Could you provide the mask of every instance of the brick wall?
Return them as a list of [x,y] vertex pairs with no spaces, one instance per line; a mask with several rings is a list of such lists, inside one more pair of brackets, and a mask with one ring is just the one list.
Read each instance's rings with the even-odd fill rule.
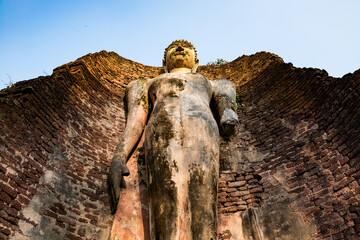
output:
[[[198,71],[210,79],[226,78],[233,80],[238,89],[238,113],[241,124],[241,131],[234,141],[221,141],[221,172],[219,186],[219,216],[242,214],[244,229],[248,229],[247,224],[252,221],[248,214],[251,209],[261,218],[257,223],[267,237],[273,234],[290,234],[297,231],[286,218],[277,220],[289,223],[276,228],[264,221],[277,211],[284,212],[295,222],[303,225],[310,239],[358,239],[360,233],[359,180],[360,158],[359,154],[360,130],[359,98],[360,90],[360,71],[347,75],[340,79],[327,76],[327,72],[314,69],[300,69],[284,63],[281,58],[269,53],[263,52],[248,56],[243,56],[228,64],[220,66],[201,66]],[[56,69],[52,75],[18,83],[11,88],[0,92],[0,239],[101,239],[109,236],[112,221],[106,189],[106,175],[113,152],[121,136],[125,123],[122,99],[127,82],[142,77],[158,76],[162,69],[142,65],[120,57],[116,54],[103,51],[95,54],[90,54]],[[233,232],[220,232],[221,239],[230,239]],[[245,237],[256,233],[243,231]]]
[[[289,209],[288,214],[300,213],[305,222],[316,227],[312,230],[311,239],[360,239],[360,154],[360,110],[359,106],[360,84],[360,71],[338,78],[329,77],[326,72],[316,69],[299,69],[276,60],[245,83],[238,85],[238,100],[242,107],[238,111],[242,127],[241,132],[232,145],[224,142],[222,168],[219,196],[219,205],[220,213],[227,214],[245,210],[250,207],[258,207],[264,205],[272,205],[279,209]],[[258,57],[260,62],[264,62],[272,56],[263,52],[251,57]],[[233,75],[223,76],[242,83],[241,71]],[[290,223],[279,228],[280,235],[285,233],[287,227],[291,227]],[[261,226],[265,230],[273,226]],[[228,68],[232,69],[233,61]],[[266,236],[271,240],[271,235]],[[237,156],[232,158],[227,156]]]
[[123,94],[127,83],[146,74],[158,74],[158,69],[144,66],[122,58],[114,53],[101,52],[93,55],[88,55],[78,60],[55,69],[53,75],[18,83],[10,89],[0,92],[0,183],[1,189],[0,200],[0,239],[37,239],[102,239],[109,235],[112,222],[106,188],[106,176],[110,160],[124,128]]

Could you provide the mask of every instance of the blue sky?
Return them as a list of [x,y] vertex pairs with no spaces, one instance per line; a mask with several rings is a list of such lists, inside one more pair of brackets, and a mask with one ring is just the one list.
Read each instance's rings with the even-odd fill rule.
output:
[[150,1],[130,0],[106,0],[100,1],[64,0],[60,1],[50,0],[0,0],[0,90],[11,83],[51,74],[54,68],[87,54],[104,50],[117,52],[120,56],[151,66],[161,66],[164,48],[172,41],[178,39],[186,39],[192,42],[197,49],[201,65],[219,58],[231,61],[244,54],[248,55],[261,51],[273,52],[283,58],[285,62],[291,62],[297,67],[313,67],[327,70],[331,76],[339,77],[360,68],[360,0],[354,0],[225,0],[188,0],[176,1],[154,0]]

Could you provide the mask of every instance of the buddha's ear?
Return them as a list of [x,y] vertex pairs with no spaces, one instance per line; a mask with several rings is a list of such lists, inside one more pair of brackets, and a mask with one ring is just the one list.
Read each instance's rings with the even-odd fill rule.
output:
[[199,60],[197,59],[195,63],[195,64],[191,70],[192,73],[195,73],[199,65]]
[[166,65],[166,61],[167,60],[163,59],[163,68],[165,73],[168,73],[168,70]]

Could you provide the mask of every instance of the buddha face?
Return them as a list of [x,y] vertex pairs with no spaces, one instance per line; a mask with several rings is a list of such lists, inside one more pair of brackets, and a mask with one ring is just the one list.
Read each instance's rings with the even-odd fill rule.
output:
[[178,71],[189,72],[195,72],[197,68],[198,64],[198,62],[195,49],[192,47],[187,46],[187,44],[183,44],[183,42],[181,42],[177,43],[175,40],[166,50],[165,56],[164,63],[165,72],[174,72]]

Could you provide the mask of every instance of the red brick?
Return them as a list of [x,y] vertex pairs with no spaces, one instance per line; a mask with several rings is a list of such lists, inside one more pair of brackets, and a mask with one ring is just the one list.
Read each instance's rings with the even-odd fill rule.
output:
[[230,187],[238,187],[246,185],[246,181],[237,181],[235,182],[229,182],[228,185]]
[[28,205],[30,202],[30,200],[22,195],[19,195],[18,198],[20,203],[25,204],[23,205]]
[[7,182],[8,178],[4,173],[0,172],[0,180],[5,181],[3,182]]
[[98,219],[98,217],[94,215],[90,214],[86,214],[85,217],[89,219],[97,221]]
[[351,205],[355,203],[359,203],[360,201],[358,198],[354,197],[351,198],[347,200],[347,204]]
[[233,192],[237,191],[237,189],[235,188],[226,188],[226,192],[230,193]]
[[250,193],[258,193],[263,192],[263,188],[262,187],[258,187],[256,188],[250,189]]
[[218,186],[219,188],[223,188],[226,187],[226,182],[222,181],[219,181]]
[[85,235],[85,229],[78,229],[77,234],[80,236],[84,237]]
[[244,196],[249,194],[251,193],[247,190],[245,191],[241,191],[230,193],[230,196],[235,197],[239,197]]
[[4,229],[1,229],[1,233],[2,233],[8,236],[11,234],[11,230],[6,228],[2,228]]
[[0,195],[0,199],[6,203],[9,204],[11,204],[12,199],[9,197],[10,196],[5,193],[6,192],[1,191]]
[[64,236],[67,238],[71,240],[82,240],[82,237],[77,236],[71,233],[68,233]]
[[18,200],[14,200],[11,202],[11,206],[13,206],[16,210],[20,211],[22,206],[22,205]]
[[227,193],[225,192],[220,192],[222,193],[218,193],[218,198],[226,197],[227,195]]
[[229,201],[223,204],[225,205],[223,206],[227,207],[237,205],[237,203],[235,202],[229,202]]
[[6,192],[12,199],[15,199],[17,195],[17,192],[11,187],[1,182],[0,183],[0,188],[1,190]]
[[355,168],[351,168],[346,171],[346,175],[349,176],[356,172],[356,169]]
[[14,217],[17,217],[18,213],[18,212],[15,208],[9,207],[4,210],[10,215]]
[[236,212],[238,210],[236,206],[229,206],[231,207],[226,207],[222,209],[222,211],[227,213]]
[[238,197],[231,197],[227,199],[227,201],[232,202],[237,202],[241,199]]
[[243,211],[247,209],[247,206],[245,205],[241,205],[237,206],[237,208],[238,211]]
[[351,177],[343,179],[341,182],[335,184],[334,187],[334,191],[336,191],[346,186],[355,179],[351,178],[353,177]]

